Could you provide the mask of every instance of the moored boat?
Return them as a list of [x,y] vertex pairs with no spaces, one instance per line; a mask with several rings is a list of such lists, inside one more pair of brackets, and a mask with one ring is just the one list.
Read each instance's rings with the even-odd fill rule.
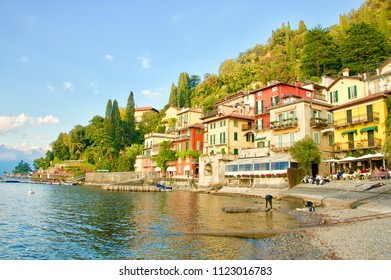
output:
[[156,184],[156,187],[159,188],[160,191],[168,191],[172,190],[172,187],[167,186],[160,184]]

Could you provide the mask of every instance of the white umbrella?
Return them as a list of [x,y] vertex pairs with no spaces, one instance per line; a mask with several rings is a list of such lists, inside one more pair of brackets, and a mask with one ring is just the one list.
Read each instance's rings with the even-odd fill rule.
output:
[[359,159],[355,157],[347,157],[342,159],[336,161],[336,162],[341,163],[345,163],[349,162],[356,161]]

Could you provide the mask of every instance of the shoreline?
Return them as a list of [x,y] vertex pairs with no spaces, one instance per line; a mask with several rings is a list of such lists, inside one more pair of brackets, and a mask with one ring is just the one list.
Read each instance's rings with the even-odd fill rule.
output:
[[[187,190],[207,193],[215,195],[262,197],[271,192],[277,200],[300,199],[313,201],[318,206],[315,213],[297,211],[293,213],[298,219],[304,221],[305,227],[298,230],[279,233],[263,239],[262,244],[257,253],[256,259],[283,260],[391,260],[391,201],[391,183],[387,180],[376,181],[362,180],[352,181],[334,181],[321,186],[309,184],[301,184],[292,188],[255,188],[225,187],[219,190],[209,189]],[[379,182],[384,182],[385,186],[366,191],[368,187]],[[242,237],[247,237],[244,232]]]

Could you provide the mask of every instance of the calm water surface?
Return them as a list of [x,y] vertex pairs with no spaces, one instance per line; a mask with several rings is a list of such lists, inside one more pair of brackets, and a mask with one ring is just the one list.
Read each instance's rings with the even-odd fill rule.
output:
[[[298,227],[298,221],[292,217],[278,212],[266,213],[262,212],[229,214],[221,211],[221,207],[260,207],[265,206],[253,203],[258,199],[220,196],[179,191],[154,193],[128,192],[109,192],[94,187],[74,186],[54,186],[23,183],[18,184],[0,183],[0,259],[12,259],[16,260],[33,259],[43,260],[48,259],[56,260],[81,259],[115,259],[179,260],[212,259],[253,259],[262,258],[262,240],[258,239],[215,236],[193,233],[210,232],[219,232],[241,230],[264,230]],[[296,203],[275,201],[273,207],[286,209],[297,207]],[[35,194],[29,195],[29,189],[34,189]]]

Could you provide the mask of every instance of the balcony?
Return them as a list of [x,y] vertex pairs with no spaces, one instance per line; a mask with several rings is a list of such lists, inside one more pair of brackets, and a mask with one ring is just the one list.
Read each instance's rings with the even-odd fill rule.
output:
[[173,141],[179,141],[183,140],[190,139],[190,135],[186,134],[182,134],[184,135],[180,135],[173,138]]
[[287,129],[294,128],[298,127],[298,123],[297,118],[288,118],[290,119],[285,119],[281,121],[276,121],[270,122],[270,128],[275,131],[279,130],[283,130]]
[[297,142],[292,141],[294,142],[287,142],[277,143],[276,145],[272,145],[270,146],[270,150],[277,153],[280,152],[289,152],[290,148]]
[[379,138],[374,138],[376,139],[365,139],[357,141],[348,141],[340,143],[335,143],[335,151],[340,152],[356,150],[369,149],[377,148],[381,148],[382,142],[383,141]]
[[241,131],[243,131],[252,130],[254,126],[251,124],[242,124]]
[[373,112],[373,115],[363,114],[352,116],[352,119],[344,118],[334,120],[334,127],[337,128],[346,126],[350,125],[359,124],[363,124],[369,122],[379,122],[379,112]]
[[311,118],[310,120],[310,124],[312,128],[317,128],[322,129],[327,127],[328,125],[328,121],[327,119],[319,118]]

